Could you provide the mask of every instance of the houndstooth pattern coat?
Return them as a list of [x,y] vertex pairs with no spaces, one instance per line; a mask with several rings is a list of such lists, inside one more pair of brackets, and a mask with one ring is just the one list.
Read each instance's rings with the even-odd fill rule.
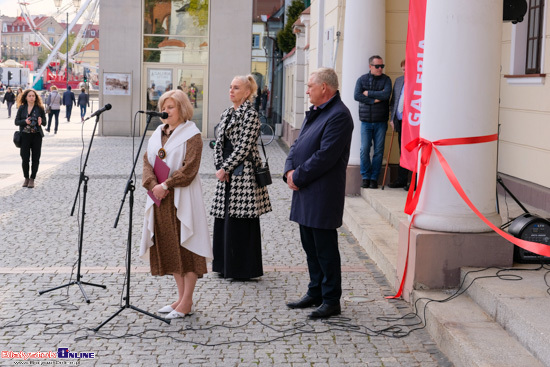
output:
[[[214,152],[216,169],[223,169],[230,174],[229,216],[236,218],[256,218],[272,210],[267,187],[257,187],[254,172],[254,166],[259,164],[261,160],[258,149],[257,142],[260,131],[260,123],[257,112],[249,101],[245,101],[236,111],[232,106],[222,113]],[[216,190],[210,214],[217,218],[225,218],[225,193],[226,187],[225,182],[217,181]],[[234,149],[230,156],[224,161],[222,151],[226,138],[230,141]],[[238,176],[232,174],[233,170],[244,160],[244,166],[242,175]]]

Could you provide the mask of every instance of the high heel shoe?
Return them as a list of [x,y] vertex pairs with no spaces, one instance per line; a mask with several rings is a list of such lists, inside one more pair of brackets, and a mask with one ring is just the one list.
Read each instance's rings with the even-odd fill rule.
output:
[[174,310],[171,305],[168,305],[163,307],[156,312],[160,313],[169,313],[173,311],[174,311]]
[[193,315],[193,311],[188,312],[190,313],[184,314],[186,313],[181,313],[175,310],[174,310],[164,317],[166,318],[164,319],[170,319],[183,318],[189,316]]

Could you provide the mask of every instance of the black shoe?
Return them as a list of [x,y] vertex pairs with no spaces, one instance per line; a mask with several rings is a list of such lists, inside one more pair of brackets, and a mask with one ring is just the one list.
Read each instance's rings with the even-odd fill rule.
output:
[[366,179],[364,179],[363,178],[361,187],[364,188],[369,188],[370,184],[370,180]]
[[405,183],[401,182],[393,182],[395,183],[390,183],[388,186],[388,187],[393,188],[400,188],[405,187]]
[[373,189],[377,189],[378,187],[377,181],[375,180],[370,180],[370,183],[369,188]]
[[340,304],[333,305],[329,305],[324,303],[322,305],[312,312],[309,316],[310,319],[329,318],[329,317],[341,314],[341,308]]
[[303,296],[299,301],[290,302],[286,304],[288,308],[294,309],[298,308],[299,309],[312,307],[316,307],[322,304],[322,300],[314,298],[306,294],[307,295]]

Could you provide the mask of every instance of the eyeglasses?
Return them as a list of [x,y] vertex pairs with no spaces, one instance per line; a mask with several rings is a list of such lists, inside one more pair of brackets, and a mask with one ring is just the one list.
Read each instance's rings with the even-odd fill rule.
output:
[[382,68],[382,70],[385,66],[385,64],[381,64],[377,65],[371,64],[371,66],[376,67],[374,68],[378,69]]

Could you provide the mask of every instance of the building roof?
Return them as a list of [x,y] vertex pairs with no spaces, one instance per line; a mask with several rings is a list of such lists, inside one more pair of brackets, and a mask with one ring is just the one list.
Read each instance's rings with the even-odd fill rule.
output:
[[253,0],[253,22],[262,22],[261,15],[267,15],[269,19],[269,17],[276,13],[281,7],[284,7],[284,0]]

